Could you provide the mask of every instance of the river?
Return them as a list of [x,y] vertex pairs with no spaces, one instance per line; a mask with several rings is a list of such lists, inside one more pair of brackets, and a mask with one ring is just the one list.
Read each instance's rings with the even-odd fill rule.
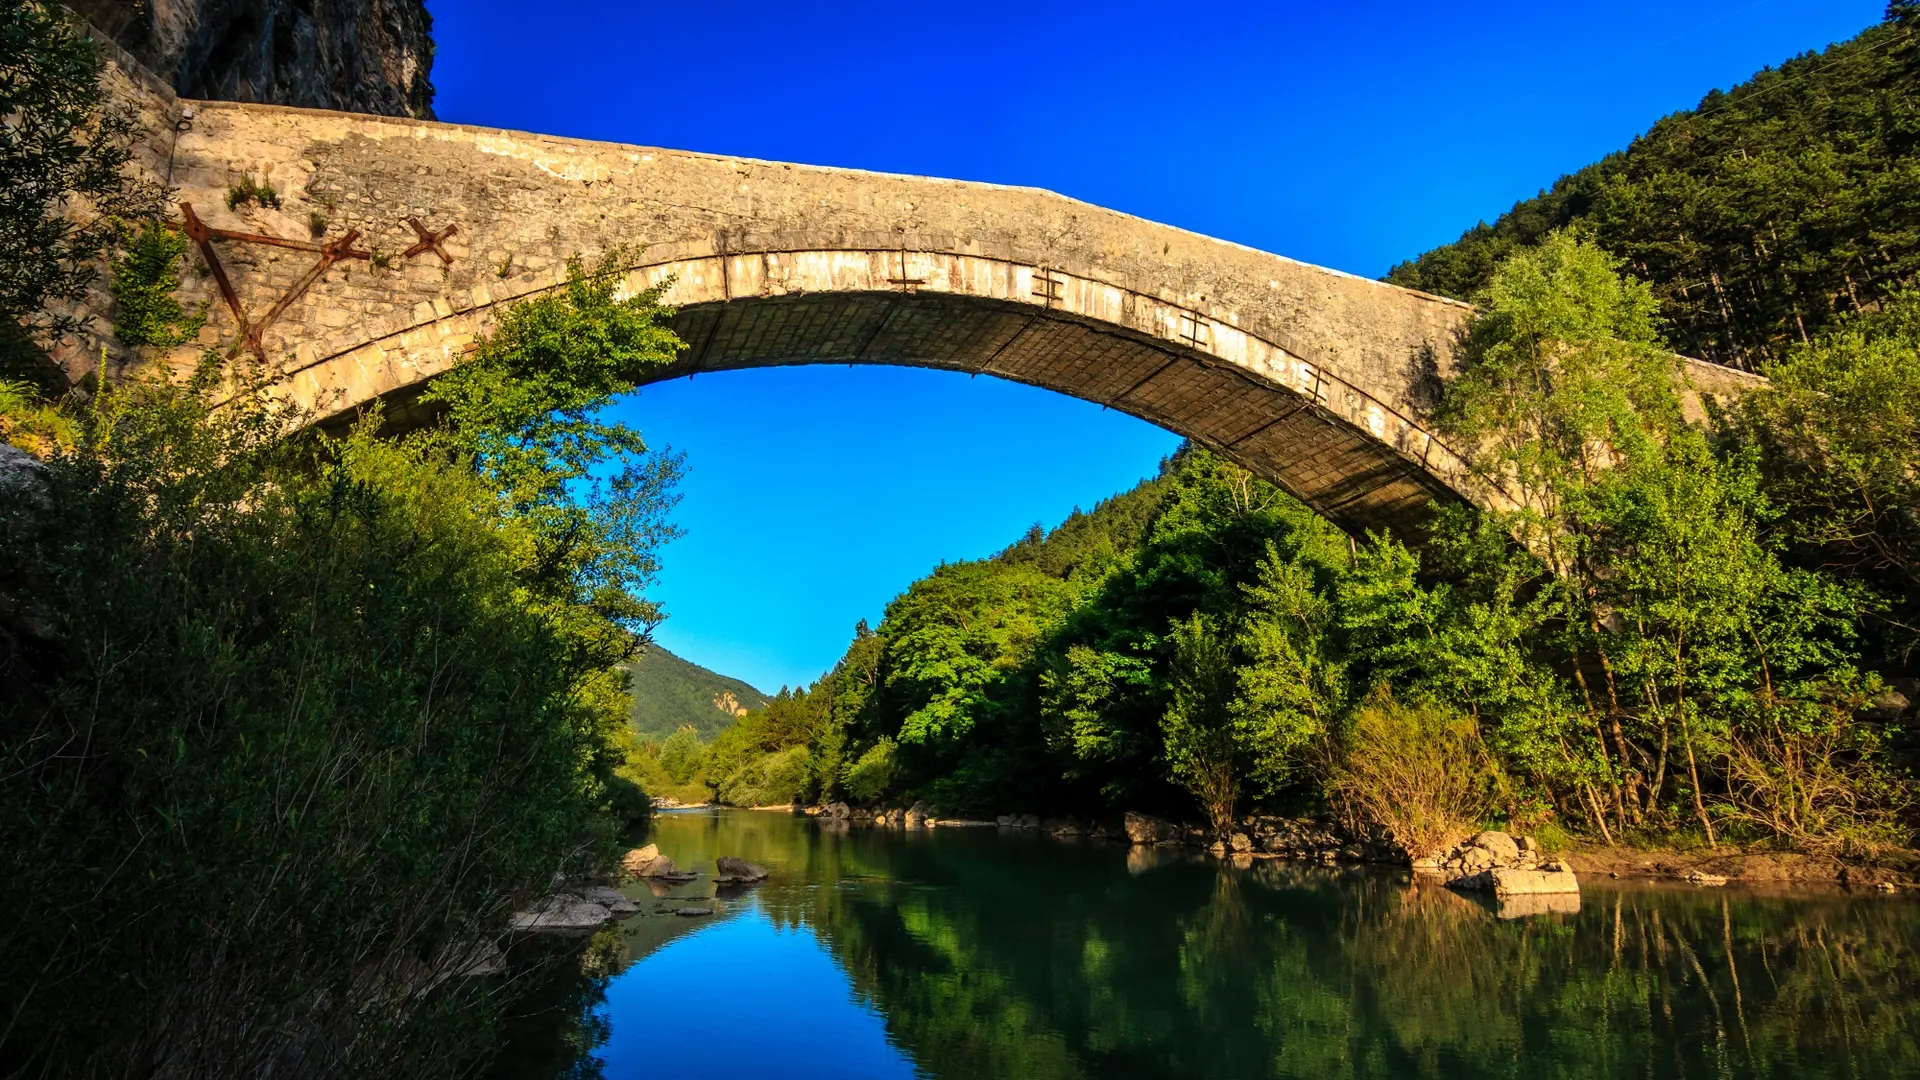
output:
[[[585,964],[527,995],[499,1076],[906,1078],[973,1080],[1097,1078],[1643,1078],[1658,1077],[1884,1078],[1920,1076],[1920,906],[1905,899],[1837,893],[1786,895],[1602,880],[1584,882],[1578,910],[1512,918],[1439,887],[1413,887],[1405,873],[1263,861],[1241,868],[1196,855],[982,828],[849,830],[779,813],[705,810],[659,814],[649,838],[682,867],[712,872],[715,856],[739,855],[774,871],[765,885],[717,898],[707,876],[658,898],[636,884],[643,913],[592,939]],[[714,915],[692,918],[655,911],[712,905]]]

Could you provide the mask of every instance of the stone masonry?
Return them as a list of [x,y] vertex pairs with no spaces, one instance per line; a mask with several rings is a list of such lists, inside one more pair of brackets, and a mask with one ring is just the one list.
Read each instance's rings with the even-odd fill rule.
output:
[[[1501,491],[1478,482],[1421,421],[1470,309],[1464,305],[1198,235],[1033,189],[714,156],[438,123],[257,105],[185,101],[134,71],[122,87],[155,132],[142,157],[206,229],[276,238],[292,246],[214,236],[209,242],[251,326],[266,324],[250,349],[205,260],[194,254],[184,291],[210,313],[202,344],[258,353],[289,393],[325,420],[380,402],[401,418],[418,386],[456,361],[505,305],[564,283],[568,257],[616,253],[629,290],[664,285],[687,350],[661,378],[759,366],[822,363],[913,365],[995,376],[1049,388],[1142,417],[1216,450],[1290,491],[1344,527],[1410,533],[1441,499],[1508,505]],[[62,357],[74,377],[102,363],[188,362],[195,348],[164,358],[118,356],[108,340],[77,341]],[[273,187],[280,207],[226,206],[228,186],[247,178]],[[1688,374],[1704,393],[1734,392],[1746,376],[1697,363]]]

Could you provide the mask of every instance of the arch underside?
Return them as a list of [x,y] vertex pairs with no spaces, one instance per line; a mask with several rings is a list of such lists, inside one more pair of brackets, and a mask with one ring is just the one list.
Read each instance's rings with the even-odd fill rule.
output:
[[1325,404],[1194,348],[1036,305],[936,293],[891,291],[798,294],[691,304],[678,309],[674,328],[688,347],[679,362],[662,370],[652,382],[712,371],[812,364],[869,364],[923,367],[998,377],[1070,395],[1144,419],[1216,451],[1292,494],[1348,531],[1385,530],[1414,541],[1438,504],[1462,498],[1418,462],[1335,415]]

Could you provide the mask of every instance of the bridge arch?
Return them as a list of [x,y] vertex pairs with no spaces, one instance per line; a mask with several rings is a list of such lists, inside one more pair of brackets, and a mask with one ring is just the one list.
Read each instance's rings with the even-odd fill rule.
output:
[[[144,160],[169,178],[202,254],[186,288],[210,306],[206,341],[251,341],[289,395],[330,416],[382,401],[400,410],[424,382],[453,364],[506,305],[563,284],[568,256],[628,251],[627,288],[666,282],[687,352],[659,377],[781,364],[854,363],[911,365],[990,375],[1044,387],[1136,415],[1216,450],[1287,489],[1345,528],[1411,531],[1448,499],[1504,505],[1426,425],[1423,412],[1470,309],[1464,305],[1220,241],[1033,189],[757,161],[426,122],[256,105],[179,101],[136,79],[132,88],[155,133]],[[272,186],[278,206],[228,202],[228,189],[245,179]]]
[[[991,376],[1060,392],[1147,420],[1221,453],[1283,487],[1349,529],[1390,528],[1403,535],[1430,516],[1434,501],[1458,500],[1476,491],[1462,459],[1412,417],[1327,369],[1201,313],[1071,273],[958,252],[832,250],[726,253],[627,268],[622,288],[631,293],[664,283],[685,353],[650,382],[707,372],[812,364],[913,366]],[[339,413],[381,398],[405,425],[411,394],[485,330],[498,307],[530,294],[518,294],[433,319],[286,370],[288,389],[322,413]]]

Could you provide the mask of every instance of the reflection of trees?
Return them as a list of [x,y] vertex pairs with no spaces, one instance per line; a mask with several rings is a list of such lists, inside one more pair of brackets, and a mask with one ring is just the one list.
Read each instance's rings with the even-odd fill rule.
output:
[[1919,919],[1909,907],[1872,901],[1769,900],[1667,891],[1591,891],[1580,914],[1508,922],[1445,890],[1405,886],[1380,876],[1265,864],[1248,873],[1210,865],[1169,866],[1127,880],[1119,852],[1065,849],[1010,865],[996,853],[927,852],[891,843],[873,854],[912,881],[939,881],[936,888],[889,884],[870,890],[820,890],[801,920],[818,931],[885,1015],[895,1040],[934,1076],[1489,1077],[1493,1076],[1802,1075],[1850,1062],[1852,1076],[1920,1075],[1920,1056],[1901,1031],[1920,1018],[1910,982]]
[[1243,872],[1208,861],[1168,860],[1130,875],[1122,849],[958,830],[908,836],[862,828],[836,834],[767,818],[733,827],[726,820],[662,849],[685,864],[705,855],[694,846],[750,852],[788,878],[761,891],[759,906],[780,925],[807,927],[827,944],[860,995],[880,1009],[894,1043],[940,1080],[1011,1077],[1337,1077],[1920,1076],[1920,1059],[1909,1033],[1920,1019],[1912,978],[1920,942],[1920,912],[1912,904],[1843,898],[1783,900],[1720,893],[1589,888],[1579,914],[1506,921],[1445,890],[1410,886],[1389,876],[1267,861]]

